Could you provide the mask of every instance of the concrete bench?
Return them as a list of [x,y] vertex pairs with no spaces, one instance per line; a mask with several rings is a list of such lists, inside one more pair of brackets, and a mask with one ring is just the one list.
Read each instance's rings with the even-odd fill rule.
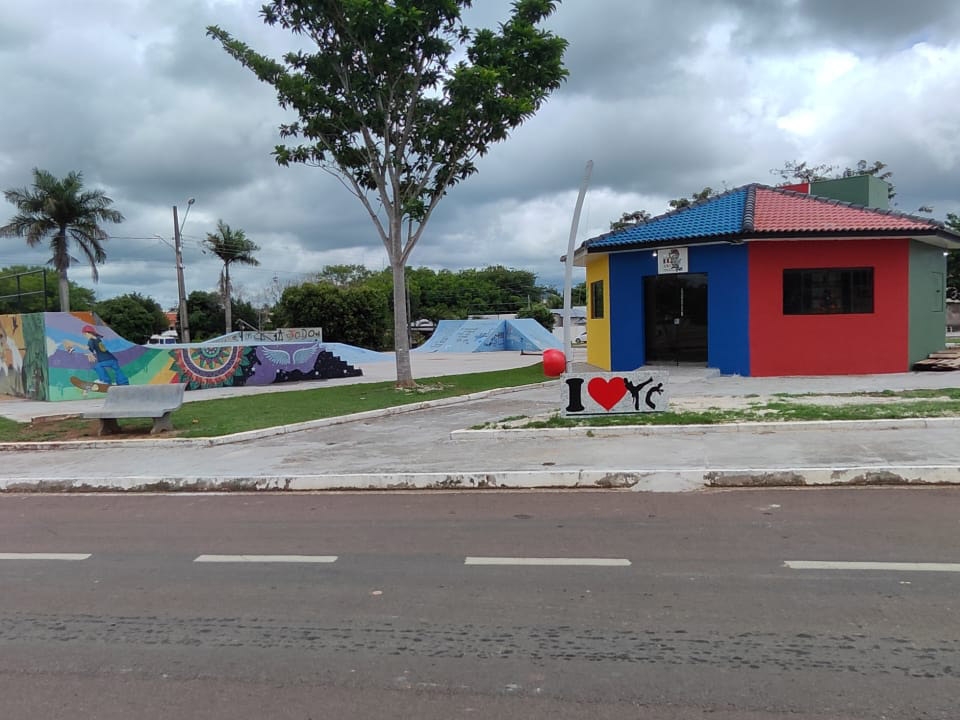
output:
[[182,405],[186,384],[171,384],[110,386],[103,406],[99,409],[85,412],[83,417],[87,419],[100,419],[99,436],[121,432],[117,420],[123,418],[147,417],[153,419],[152,435],[173,429],[171,413]]

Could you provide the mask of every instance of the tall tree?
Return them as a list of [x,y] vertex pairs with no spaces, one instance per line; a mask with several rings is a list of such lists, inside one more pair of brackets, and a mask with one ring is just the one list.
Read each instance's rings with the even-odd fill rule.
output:
[[94,281],[99,279],[97,265],[106,261],[106,253],[103,246],[109,235],[99,226],[104,222],[120,223],[124,219],[121,213],[111,208],[113,201],[101,190],[84,190],[81,172],[70,171],[62,180],[45,170],[33,168],[33,189],[24,188],[5,190],[4,197],[19,210],[8,223],[0,228],[0,236],[12,236],[25,237],[29,246],[33,247],[48,239],[52,255],[48,262],[56,268],[59,278],[60,307],[62,311],[70,311],[70,294],[68,270],[72,261],[77,262],[69,253],[70,240],[79,248],[89,263]]
[[538,26],[555,11],[556,0],[514,0],[511,17],[496,30],[470,30],[462,21],[461,12],[472,0],[274,0],[261,8],[264,23],[278,26],[316,44],[316,52],[300,50],[285,54],[282,63],[260,54],[215,25],[207,31],[234,58],[276,89],[280,106],[295,111],[300,119],[280,127],[281,135],[299,144],[277,147],[273,152],[279,164],[302,163],[319,166],[334,174],[363,204],[387,251],[393,278],[394,329],[398,387],[413,387],[408,338],[405,265],[440,199],[456,184],[476,172],[475,160],[535,113],[568,74],[561,61],[567,42]]
[[260,250],[259,246],[247,238],[243,230],[239,229],[233,229],[222,220],[218,220],[216,233],[208,233],[205,242],[206,247],[219,257],[223,263],[223,270],[221,276],[221,290],[224,299],[225,321],[225,333],[230,333],[232,329],[232,314],[230,266],[235,263],[257,266],[259,262],[252,254]]

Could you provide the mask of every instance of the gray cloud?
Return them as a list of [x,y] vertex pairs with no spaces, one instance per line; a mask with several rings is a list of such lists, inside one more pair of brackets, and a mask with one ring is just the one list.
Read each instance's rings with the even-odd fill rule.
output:
[[[569,80],[538,114],[478,162],[479,173],[451,191],[430,223],[411,262],[452,269],[497,264],[534,270],[546,282],[559,281],[573,204],[586,159],[596,163],[580,236],[605,231],[608,222],[625,210],[664,211],[668,199],[700,190],[776,180],[769,171],[790,159],[839,165],[882,159],[893,171],[901,210],[932,202],[938,217],[960,210],[958,103],[960,6],[949,0],[923,0],[905,5],[895,0],[670,0],[566,0],[548,24],[568,41]],[[221,217],[262,246],[260,268],[237,268],[236,279],[248,299],[304,277],[329,263],[357,262],[379,270],[386,260],[382,245],[363,207],[335,179],[317,168],[277,166],[270,154],[285,118],[271,91],[204,34],[207,25],[216,24],[273,58],[303,42],[259,21],[260,0],[143,0],[139,3],[35,1],[5,5],[0,24],[0,69],[6,101],[0,155],[0,189],[27,185],[33,166],[60,174],[81,169],[89,185],[106,189],[128,220],[114,228],[97,291],[99,298],[139,290],[170,306],[176,301],[171,207],[198,198],[183,228],[187,289],[213,290],[220,271],[219,260],[202,252],[202,240]],[[508,17],[509,0],[483,0],[466,14],[470,25],[490,26]],[[48,257],[17,239],[1,241],[0,264],[41,263]],[[90,285],[88,269],[74,268],[74,280]]]

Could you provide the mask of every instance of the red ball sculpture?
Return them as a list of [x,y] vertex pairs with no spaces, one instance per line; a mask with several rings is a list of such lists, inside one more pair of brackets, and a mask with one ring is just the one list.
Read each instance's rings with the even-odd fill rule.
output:
[[543,363],[545,376],[550,377],[558,377],[566,370],[566,357],[562,350],[554,349],[548,349],[543,351]]

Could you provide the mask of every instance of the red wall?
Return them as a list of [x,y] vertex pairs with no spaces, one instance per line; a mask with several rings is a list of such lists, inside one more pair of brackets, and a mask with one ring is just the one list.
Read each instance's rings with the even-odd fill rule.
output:
[[[908,371],[908,323],[909,243],[907,239],[865,240],[785,241],[749,243],[750,351],[750,372],[752,376],[863,374]],[[870,314],[809,315],[783,315],[783,270],[789,268],[824,268],[829,267],[874,267],[874,312]]]

